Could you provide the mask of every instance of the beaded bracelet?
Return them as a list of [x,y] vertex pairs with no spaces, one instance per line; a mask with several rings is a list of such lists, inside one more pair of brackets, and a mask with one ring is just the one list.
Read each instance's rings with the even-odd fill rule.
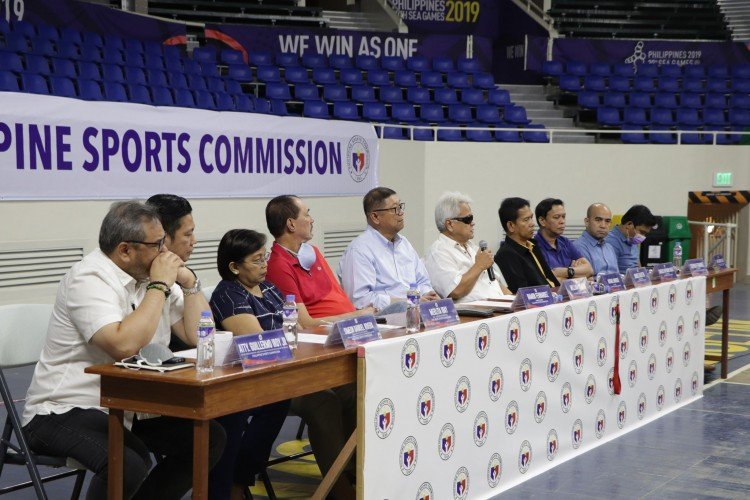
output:
[[167,285],[163,282],[155,281],[156,282],[151,282],[146,286],[147,291],[153,289],[158,290],[164,293],[166,299],[171,295],[171,291]]

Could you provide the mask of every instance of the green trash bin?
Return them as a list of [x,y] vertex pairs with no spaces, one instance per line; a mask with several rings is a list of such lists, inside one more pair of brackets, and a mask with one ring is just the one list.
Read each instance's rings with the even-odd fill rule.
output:
[[690,245],[692,236],[687,217],[683,216],[665,216],[662,218],[667,234],[667,246],[666,250],[665,261],[672,261],[673,252],[676,242],[679,241],[682,247],[682,258],[683,262],[689,258]]

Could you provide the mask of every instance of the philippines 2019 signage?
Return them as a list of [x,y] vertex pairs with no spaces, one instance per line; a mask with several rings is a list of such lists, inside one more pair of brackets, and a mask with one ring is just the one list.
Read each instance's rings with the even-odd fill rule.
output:
[[192,198],[269,197],[288,192],[310,195],[361,195],[377,185],[378,167],[378,142],[371,124],[244,113],[211,111],[173,107],[157,107],[130,103],[90,102],[60,97],[0,92],[0,200],[61,199],[115,199],[137,197],[154,190],[154,186]]

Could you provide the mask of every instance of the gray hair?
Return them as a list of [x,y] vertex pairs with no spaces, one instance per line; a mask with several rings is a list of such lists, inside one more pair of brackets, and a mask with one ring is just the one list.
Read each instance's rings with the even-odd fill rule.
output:
[[457,217],[460,212],[460,204],[463,203],[470,204],[474,201],[469,197],[459,192],[444,192],[439,198],[435,208],[435,221],[438,231],[441,232],[445,231],[445,220],[450,218]]
[[126,241],[143,241],[146,237],[143,225],[155,219],[159,220],[158,210],[154,207],[137,200],[131,200],[113,203],[102,222],[99,235],[99,246],[102,252],[108,255],[114,251],[119,243]]

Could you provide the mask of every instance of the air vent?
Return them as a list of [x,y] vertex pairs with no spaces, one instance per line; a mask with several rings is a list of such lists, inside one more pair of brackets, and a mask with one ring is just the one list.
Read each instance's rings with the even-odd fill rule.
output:
[[343,230],[338,230],[326,231],[324,234],[324,239],[323,243],[324,247],[324,255],[327,260],[339,259],[344,253],[350,242],[360,234],[362,233],[362,229],[345,229]]
[[83,259],[83,247],[69,247],[63,248],[29,249],[0,251],[0,288],[20,287],[36,285],[57,284],[73,264]]
[[216,270],[217,264],[216,260],[217,256],[217,250],[220,239],[207,239],[203,240],[199,240],[195,246],[188,263],[189,267],[194,270]]

